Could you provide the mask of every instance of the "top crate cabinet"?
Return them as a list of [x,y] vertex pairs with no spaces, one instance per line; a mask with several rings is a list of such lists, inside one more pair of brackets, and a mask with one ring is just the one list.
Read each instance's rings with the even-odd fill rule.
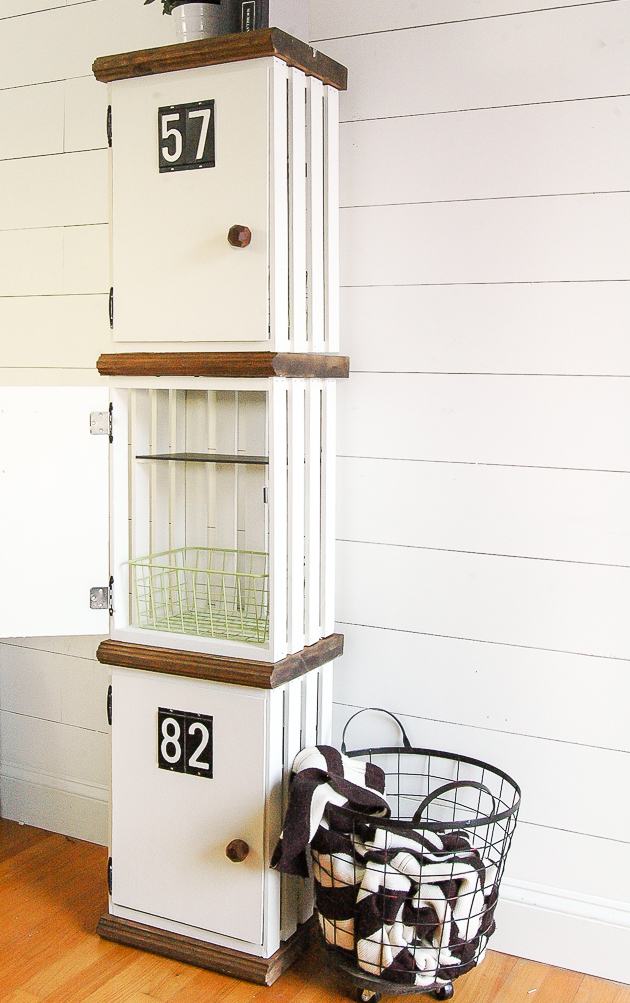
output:
[[95,77],[110,84],[112,155],[112,320],[115,342],[162,348],[194,343],[214,348],[322,353],[338,351],[338,90],[345,87],[345,69],[277,29],[264,30],[99,59],[94,65]]

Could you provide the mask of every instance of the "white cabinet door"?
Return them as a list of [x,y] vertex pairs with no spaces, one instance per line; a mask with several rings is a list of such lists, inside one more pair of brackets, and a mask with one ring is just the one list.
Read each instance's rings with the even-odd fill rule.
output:
[[0,578],[0,637],[101,634],[109,632],[109,611],[90,609],[90,588],[109,584],[108,528],[108,436],[90,435],[90,412],[108,409],[109,392],[107,387],[26,387],[0,386],[0,541],[3,569]]
[[[114,339],[122,342],[259,341],[269,338],[268,204],[269,200],[269,77],[272,59],[257,60],[116,81],[111,87],[113,134],[113,235]],[[206,123],[202,110],[190,107],[198,102],[213,103],[215,166],[181,169],[183,159],[193,160],[203,146]],[[238,248],[228,244],[227,233],[234,224],[248,227],[253,235],[249,246]],[[160,151],[172,160],[172,167],[160,173]]]
[[[113,669],[112,782],[112,909],[118,906],[162,918],[253,944],[262,944],[263,885],[266,866],[264,840],[266,749],[265,730],[267,700],[265,693],[205,681],[181,679],[155,673]],[[212,717],[212,777],[173,772],[158,765],[158,713],[161,708],[185,714],[199,714]],[[242,839],[250,846],[249,855],[239,864],[227,859],[225,847],[234,839]],[[166,749],[167,755],[177,755],[173,744]],[[175,736],[175,728],[167,728],[167,735]]]

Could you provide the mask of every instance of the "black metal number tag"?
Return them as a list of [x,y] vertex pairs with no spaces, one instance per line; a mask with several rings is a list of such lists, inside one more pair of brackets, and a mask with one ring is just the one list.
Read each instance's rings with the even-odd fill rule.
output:
[[163,708],[158,708],[158,765],[160,769],[212,778],[213,774],[213,717]]
[[186,104],[163,107],[158,109],[158,134],[159,168],[160,173],[211,167],[215,167],[215,130],[214,99]]

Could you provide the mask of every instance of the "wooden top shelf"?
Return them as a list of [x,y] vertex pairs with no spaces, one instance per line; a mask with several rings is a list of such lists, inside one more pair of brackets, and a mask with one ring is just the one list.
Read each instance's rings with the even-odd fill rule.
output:
[[274,56],[340,90],[347,89],[347,69],[336,61],[314,49],[310,46],[277,28],[272,27],[249,32],[239,33],[166,46],[107,56],[97,58],[93,65],[93,73],[97,80],[105,82],[263,57]]
[[165,353],[139,352],[101,355],[97,363],[98,373],[107,376],[195,376],[238,378],[260,378],[281,377],[333,379],[331,378],[349,378],[349,359],[343,356],[297,353],[251,352],[199,352]]

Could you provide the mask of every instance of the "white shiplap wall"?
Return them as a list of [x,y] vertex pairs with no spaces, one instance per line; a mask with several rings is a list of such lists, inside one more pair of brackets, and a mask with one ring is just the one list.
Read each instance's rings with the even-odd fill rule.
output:
[[[100,352],[112,350],[108,320],[109,259],[108,242],[108,160],[105,126],[107,88],[93,80],[91,65],[97,55],[171,42],[171,19],[161,17],[158,5],[148,9],[128,0],[48,0],[1,0],[0,17],[0,385],[98,385],[95,362]],[[109,738],[105,707],[108,671],[94,660],[99,637],[6,638],[0,645],[0,809],[3,816],[106,844],[108,835]],[[57,602],[48,582],[43,597],[34,601]],[[11,531],[28,533],[28,526],[16,526]]]
[[[630,405],[630,3],[523,0],[346,0],[311,0],[311,41],[349,67],[349,89],[341,101],[342,352],[351,355],[351,380],[340,388],[338,434],[338,618],[347,646],[335,678],[337,732],[356,706],[382,706],[400,714],[413,742],[488,759],[512,774],[523,786],[522,813],[505,879],[494,948],[630,983],[630,812],[628,808],[630,661],[630,454],[627,435]],[[395,742],[395,730],[368,715],[354,724],[357,745]]]

